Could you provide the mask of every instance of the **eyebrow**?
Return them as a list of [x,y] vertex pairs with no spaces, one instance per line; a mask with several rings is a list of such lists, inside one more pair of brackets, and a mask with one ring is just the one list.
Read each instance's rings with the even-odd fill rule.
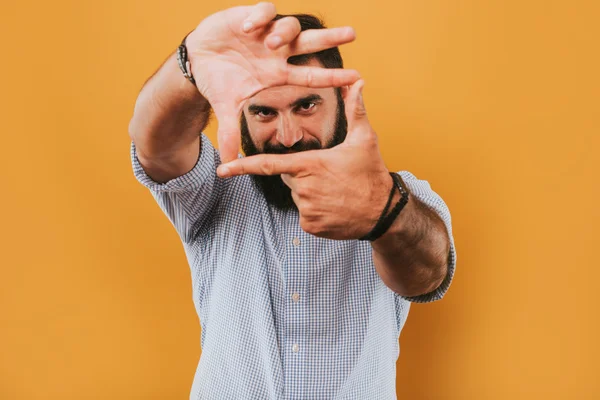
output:
[[[311,94],[304,97],[300,98],[289,104],[289,108],[295,108],[305,103],[313,102],[317,103],[323,101],[323,99],[320,95],[316,94]],[[248,111],[253,114],[258,113],[262,111],[274,112],[278,111],[274,107],[266,106],[258,104],[253,104],[248,107]]]

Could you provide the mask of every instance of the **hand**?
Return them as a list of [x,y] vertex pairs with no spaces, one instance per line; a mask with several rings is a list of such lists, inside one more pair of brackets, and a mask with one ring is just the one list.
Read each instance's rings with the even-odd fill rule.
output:
[[359,80],[344,92],[345,110],[348,121],[348,132],[344,142],[330,149],[307,151],[284,155],[262,154],[236,160],[218,167],[217,172],[219,176],[224,177],[245,174],[274,175],[280,174],[283,180],[291,189],[293,199],[298,208],[300,216],[300,224],[303,230],[314,235],[334,239],[357,239],[367,234],[373,228],[382,212],[389,195],[393,182],[380,154],[376,135],[369,123],[362,98],[363,81]]
[[218,143],[223,163],[236,159],[241,142],[239,122],[244,102],[258,92],[272,86],[293,85],[313,87],[339,87],[354,83],[359,77],[357,71],[340,69],[328,69],[316,67],[296,66],[286,63],[290,56],[320,51],[353,41],[355,37],[354,29],[348,27],[300,31],[300,24],[296,18],[288,17],[272,22],[277,13],[273,3],[262,3],[252,6],[242,6],[228,9],[209,16],[187,37],[186,43],[192,71],[200,93],[210,102],[218,121]]

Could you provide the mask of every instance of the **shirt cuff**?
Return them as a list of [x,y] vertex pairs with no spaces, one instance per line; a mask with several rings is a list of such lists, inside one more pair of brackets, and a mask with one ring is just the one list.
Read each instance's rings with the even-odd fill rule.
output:
[[130,153],[133,170],[135,178],[143,185],[154,192],[177,192],[197,189],[208,179],[211,174],[216,175],[216,167],[220,162],[219,157],[210,140],[203,134],[201,134],[200,155],[194,167],[188,172],[180,176],[163,183],[156,182],[146,174],[137,156],[136,147],[132,140],[130,147]]

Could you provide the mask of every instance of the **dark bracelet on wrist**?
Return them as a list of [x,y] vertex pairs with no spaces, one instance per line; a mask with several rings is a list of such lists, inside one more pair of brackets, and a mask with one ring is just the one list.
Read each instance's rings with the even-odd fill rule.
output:
[[195,85],[196,82],[192,74],[190,61],[188,59],[188,54],[186,44],[186,40],[189,33],[183,39],[180,45],[177,50],[177,60],[180,68],[183,74],[189,81]]
[[[379,238],[388,230],[409,200],[409,191],[402,179],[398,174],[390,172],[390,174],[393,180],[393,185],[386,206],[379,219],[372,230],[366,235],[358,239],[363,240],[373,241]],[[401,197],[389,214],[387,212],[396,188],[400,191]]]
[[[378,221],[379,222],[382,220],[385,215],[387,215],[395,192],[395,184],[392,180],[392,187],[389,194],[388,199],[385,206],[383,211]],[[377,226],[377,222],[376,225],[374,226]],[[372,233],[374,230],[373,228]],[[393,181],[393,176],[392,179]]]

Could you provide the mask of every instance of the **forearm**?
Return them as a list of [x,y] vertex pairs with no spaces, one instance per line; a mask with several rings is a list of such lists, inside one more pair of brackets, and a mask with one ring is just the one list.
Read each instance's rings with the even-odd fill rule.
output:
[[210,112],[210,104],[200,93],[196,87],[184,77],[178,66],[175,52],[169,57],[152,77],[146,82],[139,95],[135,104],[134,113],[129,125],[129,132],[131,139],[135,142],[138,152],[149,158],[157,159],[170,157],[194,143],[199,144],[199,134],[205,127],[208,121]]
[[[387,232],[372,243],[374,263],[377,271],[386,285],[398,294],[408,297],[416,296],[428,293],[434,290],[440,285],[447,273],[447,261],[450,245],[447,231],[443,222],[435,212],[419,201],[416,197],[411,195],[408,202]],[[396,191],[392,204],[396,203],[401,195]]]

